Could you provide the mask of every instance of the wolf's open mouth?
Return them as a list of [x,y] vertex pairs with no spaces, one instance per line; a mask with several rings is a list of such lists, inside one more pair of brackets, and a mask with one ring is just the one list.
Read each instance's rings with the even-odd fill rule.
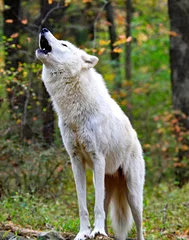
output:
[[47,40],[44,36],[45,35],[41,35],[40,42],[40,48],[43,53],[46,54],[52,51],[52,48],[49,44]]

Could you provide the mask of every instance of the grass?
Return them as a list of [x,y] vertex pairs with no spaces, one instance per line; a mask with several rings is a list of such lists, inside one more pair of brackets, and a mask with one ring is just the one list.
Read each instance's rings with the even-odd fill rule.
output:
[[[40,194],[32,195],[28,193],[15,193],[14,195],[7,197],[3,197],[0,206],[1,211],[0,218],[0,223],[6,224],[11,222],[11,223],[24,228],[31,228],[37,230],[47,230],[51,229],[62,232],[66,232],[76,234],[79,228],[78,210],[77,201],[71,168],[68,168],[67,171],[70,172],[69,179],[66,186],[64,184],[64,190],[61,196],[55,198],[45,195],[40,197]],[[189,184],[185,185],[182,189],[176,188],[178,187],[168,185],[164,183],[156,186],[151,186],[147,183],[145,188],[144,199],[144,220],[143,222],[146,240],[160,239],[164,240],[173,239],[188,239],[187,237],[189,226],[189,216],[188,211],[189,201],[188,196],[189,188]],[[94,196],[94,190],[92,184],[91,172],[87,172],[88,178],[88,204],[90,215],[93,216]],[[134,226],[129,237],[135,237],[136,231]],[[91,220],[93,222],[92,217]]]

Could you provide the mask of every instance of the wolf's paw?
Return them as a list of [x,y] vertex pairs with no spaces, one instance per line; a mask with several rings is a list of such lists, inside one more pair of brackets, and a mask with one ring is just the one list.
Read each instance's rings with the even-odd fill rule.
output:
[[106,237],[108,237],[104,229],[102,228],[93,228],[95,229],[91,232],[90,237],[90,238],[94,238],[98,235],[102,235]]
[[79,232],[76,236],[74,240],[84,240],[90,238],[90,231],[85,231],[87,232]]

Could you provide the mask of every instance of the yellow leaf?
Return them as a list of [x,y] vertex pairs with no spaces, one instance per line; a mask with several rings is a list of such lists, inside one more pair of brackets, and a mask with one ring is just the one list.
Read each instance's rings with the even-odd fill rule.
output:
[[71,2],[71,0],[65,0],[64,6],[68,6]]
[[24,71],[23,74],[24,77],[27,77],[28,73],[27,71]]
[[127,39],[125,35],[120,35],[119,38],[113,45],[116,46],[123,44],[127,42],[131,42],[132,41],[132,37],[130,35]]
[[51,5],[53,1],[54,0],[48,0],[48,4]]
[[149,144],[144,144],[143,147],[146,148],[150,148],[152,146]]
[[106,48],[100,48],[98,52],[98,55],[102,55],[104,53],[105,49]]
[[142,32],[141,31],[138,35],[138,38],[137,38],[139,45],[143,44],[141,43],[147,41],[148,40],[148,36]]
[[123,38],[118,40],[112,45],[115,46],[116,46],[126,43],[126,38]]
[[109,44],[110,42],[110,40],[99,40],[99,44],[101,45],[105,45],[104,46]]
[[118,53],[120,53],[124,51],[120,48],[117,47],[113,49],[113,52]]
[[21,120],[19,119],[17,119],[16,124],[21,124]]

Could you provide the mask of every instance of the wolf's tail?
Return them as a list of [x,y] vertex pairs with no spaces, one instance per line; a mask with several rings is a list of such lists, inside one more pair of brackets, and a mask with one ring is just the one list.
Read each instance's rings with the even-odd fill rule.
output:
[[112,225],[117,238],[120,240],[126,240],[127,235],[131,228],[132,227],[133,219],[130,207],[127,200],[127,191],[126,184],[124,176],[119,174],[118,178],[120,179],[118,180],[119,186],[115,189],[111,198],[110,209],[110,214],[112,222]]

